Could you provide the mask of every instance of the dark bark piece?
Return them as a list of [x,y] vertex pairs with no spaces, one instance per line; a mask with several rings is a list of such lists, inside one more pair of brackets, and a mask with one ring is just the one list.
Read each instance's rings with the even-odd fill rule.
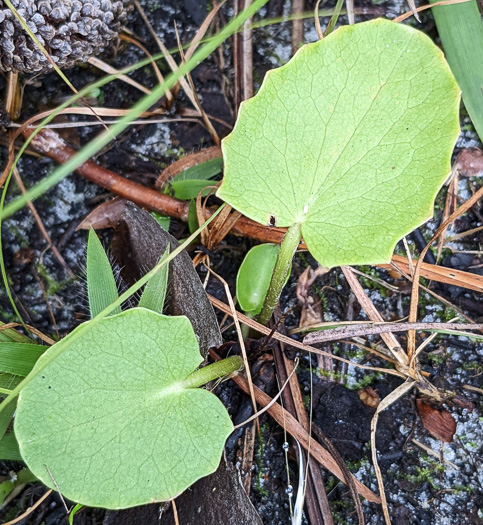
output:
[[119,511],[107,511],[102,525],[158,525],[161,523],[160,518],[164,504],[152,504],[126,509]]
[[[129,284],[154,267],[165,252],[166,248],[169,242],[171,252],[179,246],[178,241],[159,226],[154,218],[130,201],[126,202],[115,229],[115,236],[113,242],[113,254],[121,266],[123,276]],[[214,311],[195,269],[191,259],[187,253],[183,251],[170,263],[168,287],[164,312],[168,315],[185,315],[191,322],[199,343],[201,354],[205,357],[210,347],[218,347],[223,343]]]
[[[260,517],[252,504],[240,482],[238,471],[232,464],[223,459],[215,473],[200,480],[182,494],[176,501],[179,523],[183,525],[211,525],[215,524],[232,525],[263,525]],[[160,525],[175,525],[171,509],[161,518]]]
[[[237,470],[233,465],[222,458],[220,465],[215,473],[199,480],[176,499],[176,503],[179,521],[183,525],[262,525],[262,522],[241,484]],[[117,511],[108,511],[102,525],[175,525],[172,508],[164,512],[168,504],[153,504]]]

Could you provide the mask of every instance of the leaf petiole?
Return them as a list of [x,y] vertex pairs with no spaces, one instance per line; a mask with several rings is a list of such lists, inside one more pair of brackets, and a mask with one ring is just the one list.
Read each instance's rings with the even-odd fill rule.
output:
[[242,370],[244,366],[242,358],[238,356],[232,356],[225,359],[221,360],[199,369],[190,374],[182,383],[182,387],[187,389],[190,388],[196,388],[206,384],[210,381],[226,376],[238,371]]
[[271,317],[273,312],[277,305],[283,288],[287,280],[291,267],[293,258],[301,239],[301,223],[294,223],[287,231],[282,242],[270,283],[267,295],[262,309],[258,318],[258,322],[266,327]]

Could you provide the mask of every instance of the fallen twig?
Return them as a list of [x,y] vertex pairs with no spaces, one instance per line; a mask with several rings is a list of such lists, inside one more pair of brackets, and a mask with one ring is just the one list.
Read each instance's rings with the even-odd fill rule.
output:
[[[483,330],[483,324],[453,323],[425,323],[419,322],[411,323],[407,322],[403,323],[391,323],[383,322],[381,323],[371,323],[347,326],[324,330],[308,334],[304,339],[304,343],[309,344],[313,344],[338,340],[342,338],[383,334],[388,333],[402,332],[411,330],[446,331],[450,332],[468,330]],[[460,333],[457,335],[465,335]]]

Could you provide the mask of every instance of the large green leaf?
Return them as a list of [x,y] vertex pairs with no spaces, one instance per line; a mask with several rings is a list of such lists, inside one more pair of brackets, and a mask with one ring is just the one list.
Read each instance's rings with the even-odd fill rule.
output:
[[222,143],[226,174],[217,196],[259,223],[286,227],[301,223],[303,236],[309,249],[319,262],[328,267],[346,264],[380,263],[389,260],[397,240],[431,217],[434,198],[450,170],[451,153],[458,134],[459,89],[440,51],[423,33],[403,25],[380,19],[340,28],[321,41],[304,46],[288,64],[267,74],[258,95],[242,104],[234,131]]
[[[14,427],[22,456],[33,473],[47,485],[54,488],[53,477],[60,491],[69,499],[91,506],[110,508],[122,508],[173,498],[198,479],[215,471],[218,465],[225,441],[233,427],[227,412],[216,396],[204,389],[186,387],[186,378],[198,367],[202,360],[191,324],[186,317],[169,317],[141,308],[137,308],[106,318],[84,331],[66,350],[44,368],[20,393]],[[55,345],[40,358],[39,363],[47,358]],[[65,344],[74,335],[78,328],[63,340]]]

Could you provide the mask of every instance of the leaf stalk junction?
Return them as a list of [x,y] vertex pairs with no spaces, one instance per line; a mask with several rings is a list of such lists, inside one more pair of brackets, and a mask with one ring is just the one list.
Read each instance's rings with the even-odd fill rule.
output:
[[281,244],[276,263],[274,269],[265,301],[261,311],[258,317],[258,322],[262,325],[267,326],[273,312],[277,305],[283,288],[287,280],[287,278],[291,270],[292,260],[299,244],[301,240],[301,223],[296,223],[289,227]]
[[213,380],[226,376],[228,376],[238,371],[242,370],[244,366],[242,358],[239,356],[232,356],[199,369],[190,374],[182,383],[182,388],[188,389],[191,388],[198,388]]

